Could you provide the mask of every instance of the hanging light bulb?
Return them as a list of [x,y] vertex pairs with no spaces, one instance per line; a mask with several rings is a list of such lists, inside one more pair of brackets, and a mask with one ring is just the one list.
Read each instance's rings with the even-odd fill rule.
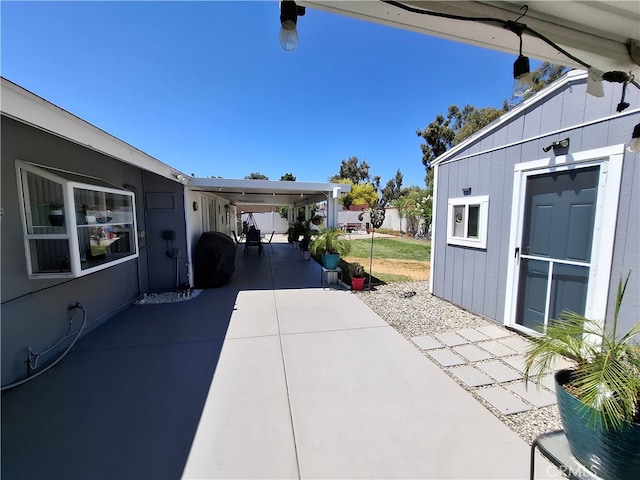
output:
[[512,97],[517,98],[522,97],[532,91],[534,85],[532,75],[530,71],[529,58],[520,54],[516,61],[514,62],[513,71],[514,83],[512,91]]
[[281,13],[280,15],[281,27],[279,35],[279,41],[280,45],[284,50],[289,51],[295,50],[298,46],[297,17],[305,14],[305,7],[298,7],[294,1],[280,1],[280,7]]
[[640,123],[638,123],[634,128],[632,135],[632,139],[628,146],[627,145],[627,150],[631,153],[636,153],[640,152]]

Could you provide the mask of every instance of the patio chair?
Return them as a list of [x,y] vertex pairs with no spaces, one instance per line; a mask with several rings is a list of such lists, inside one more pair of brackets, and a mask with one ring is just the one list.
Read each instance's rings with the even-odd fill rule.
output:
[[263,245],[260,236],[260,231],[252,227],[248,231],[245,240],[244,255],[247,255],[249,253],[252,246],[256,246],[258,249],[258,255],[261,256],[263,252]]
[[272,232],[268,240],[262,241],[263,245],[269,245],[273,253],[273,247],[271,244],[275,231],[272,231]]

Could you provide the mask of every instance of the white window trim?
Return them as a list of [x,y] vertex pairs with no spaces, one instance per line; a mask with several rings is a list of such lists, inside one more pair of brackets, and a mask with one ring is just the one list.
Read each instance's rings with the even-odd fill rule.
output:
[[595,231],[592,247],[591,268],[585,313],[585,317],[604,320],[609,292],[619,197],[625,144],[611,146],[555,157],[520,163],[514,166],[514,179],[512,199],[510,238],[504,316],[504,324],[527,333],[536,333],[515,323],[518,290],[517,279],[518,259],[513,253],[521,242],[522,223],[523,219],[521,214],[524,203],[527,176],[567,170],[571,168],[582,168],[596,165],[601,167],[600,179],[598,185],[598,202],[594,224]]
[[[447,244],[461,246],[480,249],[486,249],[487,241],[488,220],[489,198],[488,194],[481,196],[469,196],[453,198],[448,199],[447,234]],[[478,223],[478,238],[471,238],[467,237],[467,224],[465,221],[465,237],[454,236],[453,210],[455,206],[464,206],[467,212],[469,207],[476,205],[480,207]],[[465,219],[469,217],[465,216]]]
[[[16,160],[16,170],[20,204],[21,219],[25,249],[25,253],[28,277],[32,279],[77,278],[126,262],[139,258],[135,197],[133,193],[115,188],[110,188],[91,184],[91,177],[87,177],[87,183],[81,183],[69,180],[58,176],[46,169],[51,167],[39,168],[38,165],[23,161]],[[133,252],[129,255],[91,267],[82,269],[80,258],[73,190],[76,188],[87,189],[131,197],[132,219],[131,223],[133,235]],[[54,182],[61,184],[64,199],[65,233],[37,235],[29,233],[27,225],[29,212],[25,209],[24,197],[23,172],[30,172]],[[69,243],[70,265],[70,272],[34,273],[29,242],[34,239],[58,239],[65,240]]]

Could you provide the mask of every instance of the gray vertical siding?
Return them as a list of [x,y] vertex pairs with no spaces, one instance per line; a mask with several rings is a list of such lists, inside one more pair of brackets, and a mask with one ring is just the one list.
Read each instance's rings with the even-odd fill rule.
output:
[[[541,102],[530,107],[504,125],[460,151],[457,155],[438,166],[437,205],[434,245],[435,253],[432,283],[434,294],[466,309],[503,324],[508,261],[513,252],[509,252],[509,243],[514,164],[545,158],[553,153],[543,153],[542,148],[561,138],[570,137],[570,152],[578,152],[628,142],[634,125],[640,122],[640,113],[636,113],[522,143],[522,139],[528,139],[615,115],[621,92],[621,85],[605,84],[605,97],[599,98],[586,95],[586,82],[582,80],[567,85]],[[640,311],[640,235],[639,231],[640,181],[639,155],[625,153],[612,271],[611,298],[614,298],[617,281],[623,273],[633,270],[621,323],[626,329],[639,319],[630,313]],[[446,245],[447,199],[462,196],[463,187],[472,187],[472,196],[489,194],[489,210],[487,250]],[[632,86],[627,93],[626,99],[636,110],[640,105],[640,93]],[[614,307],[610,299],[609,312]],[[516,143],[506,148],[499,147]]]
[[[157,259],[147,258],[146,241],[141,241],[140,257],[76,279],[31,279],[27,276],[15,161],[20,160],[63,169],[100,178],[117,186],[125,186],[135,193],[137,214],[138,230],[146,230],[143,194],[146,183],[166,189],[177,189],[176,184],[152,174],[143,175],[140,169],[82,146],[2,116],[1,173],[1,202],[3,210],[2,222],[1,275],[1,344],[2,386],[26,375],[25,361],[28,347],[38,351],[50,346],[67,333],[70,314],[67,307],[76,302],[83,304],[94,329],[148,288],[147,264],[158,264]],[[79,314],[73,322],[73,329],[80,327],[81,319]],[[174,228],[184,230],[184,220],[178,223],[174,220]],[[67,348],[68,343],[63,343],[60,350]],[[177,185],[181,196],[182,186]],[[166,288],[173,286],[171,281]]]

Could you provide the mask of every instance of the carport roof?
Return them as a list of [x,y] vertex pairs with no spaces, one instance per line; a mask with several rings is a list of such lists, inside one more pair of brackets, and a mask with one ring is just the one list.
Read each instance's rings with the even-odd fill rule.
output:
[[351,185],[347,184],[288,181],[276,181],[248,179],[196,178],[188,178],[188,187],[191,191],[212,193],[227,200],[234,205],[269,205],[273,206],[292,205],[301,205],[324,201],[341,195],[351,191]]

